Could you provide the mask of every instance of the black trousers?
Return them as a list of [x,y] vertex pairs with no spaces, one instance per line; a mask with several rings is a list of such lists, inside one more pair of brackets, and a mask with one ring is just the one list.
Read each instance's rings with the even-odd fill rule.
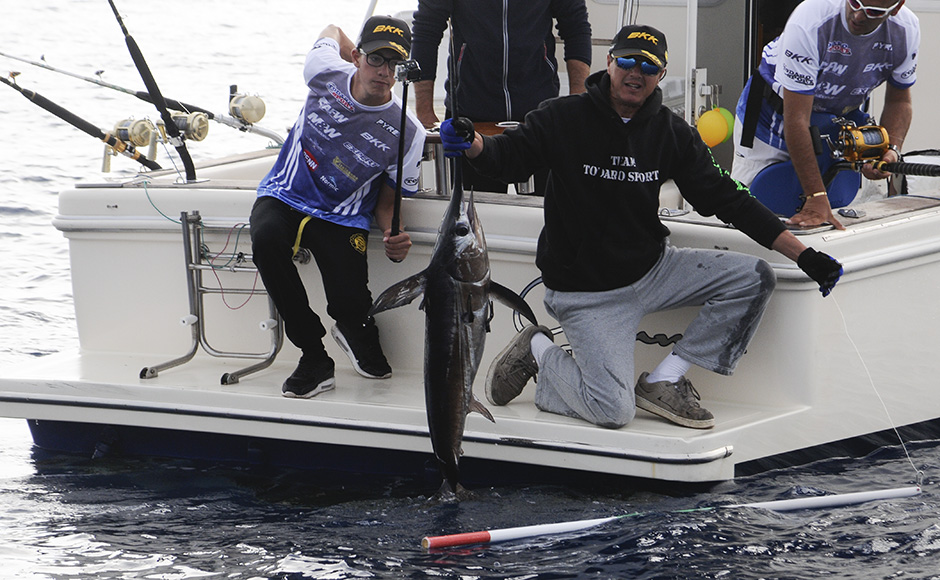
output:
[[[322,339],[326,331],[318,315],[310,308],[307,291],[292,258],[293,248],[301,222],[306,215],[270,196],[262,196],[255,201],[250,218],[250,225],[253,259],[268,293],[284,321],[286,334],[290,341],[307,355],[317,356],[325,353]],[[368,231],[339,225],[313,217],[305,225],[300,245],[310,250],[319,269],[327,303],[327,313],[336,321],[348,325],[361,325],[367,320],[372,298],[368,285],[368,272],[366,254]]]

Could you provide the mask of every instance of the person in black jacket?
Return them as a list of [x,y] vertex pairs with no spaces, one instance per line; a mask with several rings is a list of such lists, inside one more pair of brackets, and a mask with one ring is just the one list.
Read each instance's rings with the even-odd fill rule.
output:
[[[553,22],[557,21],[558,34],[564,42],[564,55],[568,76],[569,94],[584,92],[584,82],[590,71],[592,33],[584,0],[419,0],[414,16],[412,56],[421,67],[421,79],[414,84],[416,113],[420,121],[429,128],[440,122],[434,110],[434,88],[440,43],[449,19],[452,23],[453,45],[457,55],[450,54],[458,79],[447,79],[445,100],[448,118],[452,109],[452,87],[456,86],[459,113],[475,122],[522,121],[525,115],[545,100],[559,96],[560,89]],[[465,163],[463,172],[465,187],[479,190],[505,192],[507,183],[481,176]],[[536,192],[541,195],[545,176],[543,171],[537,178]]]
[[[673,247],[668,242],[669,231],[658,218],[660,185],[672,178],[684,197],[704,216],[716,215],[761,244],[790,258],[817,283],[826,297],[842,275],[842,265],[828,255],[805,247],[777,218],[718,166],[698,133],[663,104],[660,84],[668,59],[665,35],[650,26],[629,25],[619,30],[607,58],[607,69],[589,76],[586,93],[551,100],[527,115],[523,125],[491,138],[459,130],[470,122],[446,120],[440,129],[445,149],[451,155],[463,152],[481,171],[509,180],[543,166],[551,169],[544,199],[545,224],[539,239],[536,262],[544,277],[546,310],[561,324],[574,356],[553,344],[551,331],[541,326],[526,326],[494,360],[486,380],[486,396],[494,405],[504,405],[520,394],[528,380],[539,372],[535,403],[542,410],[583,419],[608,428],[621,428],[634,418],[636,405],[685,427],[711,428],[715,418],[698,404],[698,394],[685,375],[693,364],[729,376],[756,330],[777,280],[772,267],[760,258],[735,252]],[[642,373],[634,389],[634,338],[644,314],[684,306],[702,307],[665,360],[650,373]]]

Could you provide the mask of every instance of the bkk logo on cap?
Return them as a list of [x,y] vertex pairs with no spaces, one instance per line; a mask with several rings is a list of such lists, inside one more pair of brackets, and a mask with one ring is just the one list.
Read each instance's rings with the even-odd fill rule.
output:
[[404,38],[404,33],[402,29],[398,27],[385,24],[380,24],[373,29],[372,33],[376,34],[384,32],[389,32],[397,35]]
[[627,39],[634,39],[638,38],[647,40],[653,44],[658,46],[659,39],[655,36],[646,32],[633,32],[628,35]]

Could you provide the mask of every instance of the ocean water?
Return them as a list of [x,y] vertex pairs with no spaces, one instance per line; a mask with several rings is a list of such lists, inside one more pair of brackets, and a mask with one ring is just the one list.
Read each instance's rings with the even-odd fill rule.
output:
[[[537,485],[475,489],[475,497],[455,505],[430,502],[423,482],[396,480],[335,483],[319,473],[271,472],[171,460],[51,456],[33,448],[25,421],[0,418],[0,578],[180,578],[514,578],[940,578],[940,495],[937,484],[940,441],[907,441],[911,464],[901,446],[885,447],[865,458],[837,458],[703,488],[619,485],[587,480],[575,486]],[[237,3],[218,1],[117,2],[165,95],[223,113],[230,84],[266,99],[268,112],[261,125],[286,135],[305,95],[299,71],[310,43],[328,22],[356,32],[369,6],[366,0],[286,0]],[[0,369],[76,347],[66,240],[50,224],[57,211],[57,192],[80,179],[99,179],[103,146],[2,86],[0,98]],[[4,23],[0,51],[86,75],[139,91],[143,87],[105,0],[0,0]],[[17,81],[104,129],[124,118],[157,118],[151,106],[118,92],[0,57],[0,74],[18,71]],[[634,513],[643,514],[580,532],[435,552],[420,548],[423,536]],[[918,478],[914,466],[925,474],[922,495],[839,508],[782,513],[720,505],[910,486]],[[212,124],[208,140],[190,145],[193,157],[203,159],[266,145],[266,139]],[[378,13],[410,9],[415,0],[379,0]],[[132,161],[114,158],[114,173],[133,173]],[[718,507],[711,511],[682,512],[700,507]]]

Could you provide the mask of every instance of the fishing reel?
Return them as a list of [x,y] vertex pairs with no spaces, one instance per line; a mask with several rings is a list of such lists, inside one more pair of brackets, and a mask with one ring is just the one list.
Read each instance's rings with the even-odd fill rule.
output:
[[261,98],[256,96],[233,93],[230,97],[229,107],[229,111],[232,116],[242,122],[249,125],[259,122],[264,116],[266,112],[266,107],[264,102]]
[[201,141],[205,139],[209,130],[209,122],[208,117],[205,113],[199,112],[187,113],[172,111],[170,116],[184,138],[193,141]]
[[396,80],[403,83],[408,82],[414,82],[420,80],[421,69],[417,61],[412,59],[403,61],[397,64],[396,69]]
[[105,143],[102,165],[102,172],[109,173],[111,168],[110,159],[127,150],[133,151],[138,148],[148,147],[148,153],[144,156],[151,160],[156,158],[157,129],[149,119],[138,119],[128,118],[118,122],[114,127],[113,134],[120,142],[121,151]]
[[885,128],[877,125],[858,126],[852,121],[840,118],[835,120],[836,124],[840,125],[840,130],[836,138],[826,137],[834,158],[843,159],[848,162],[858,162],[879,161],[890,147],[889,137]]
[[136,147],[141,147],[150,146],[154,140],[155,127],[151,121],[146,119],[136,120],[132,118],[128,118],[117,123],[114,128],[114,135],[119,139],[125,142],[133,144]]

